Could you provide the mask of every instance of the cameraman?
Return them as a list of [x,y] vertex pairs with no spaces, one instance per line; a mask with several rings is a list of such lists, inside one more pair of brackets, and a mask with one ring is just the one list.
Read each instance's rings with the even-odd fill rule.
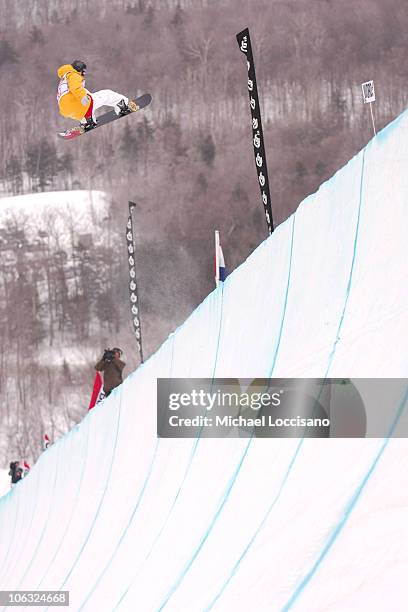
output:
[[12,486],[22,479],[23,470],[20,466],[18,461],[16,461],[10,463],[10,470],[8,474],[11,478],[11,486]]
[[122,356],[122,350],[118,348],[114,348],[105,350],[101,360],[96,363],[95,369],[104,373],[104,382],[103,389],[106,397],[110,394],[113,389],[120,385],[123,381],[122,376],[122,372],[126,364],[119,358]]

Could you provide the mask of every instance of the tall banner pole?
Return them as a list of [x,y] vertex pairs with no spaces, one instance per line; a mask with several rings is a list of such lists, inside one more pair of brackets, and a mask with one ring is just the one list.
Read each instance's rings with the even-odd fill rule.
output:
[[375,137],[377,133],[375,126],[373,111],[372,107],[372,103],[375,102],[375,94],[374,81],[372,80],[361,84],[364,104],[369,103],[370,107],[370,111],[373,129],[374,135]]
[[129,283],[130,303],[133,327],[141,363],[144,363],[143,353],[139,302],[137,286],[136,273],[135,252],[133,226],[132,212],[136,205],[135,203],[129,201],[129,216],[128,218],[126,235],[128,256],[129,272]]
[[248,27],[236,35],[237,40],[240,51],[246,56],[248,73],[248,87],[250,107],[252,120],[253,142],[256,169],[261,192],[261,196],[269,234],[274,231],[269,183],[266,158],[258,93],[255,70],[251,41]]

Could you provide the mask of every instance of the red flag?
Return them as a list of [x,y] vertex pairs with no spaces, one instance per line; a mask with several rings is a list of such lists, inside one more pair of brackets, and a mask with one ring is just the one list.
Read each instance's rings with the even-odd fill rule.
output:
[[47,434],[44,434],[43,439],[43,448],[44,450],[47,449],[50,444],[50,440]]
[[105,398],[105,394],[103,390],[103,381],[100,372],[96,372],[91,398],[88,409],[89,412],[94,406]]

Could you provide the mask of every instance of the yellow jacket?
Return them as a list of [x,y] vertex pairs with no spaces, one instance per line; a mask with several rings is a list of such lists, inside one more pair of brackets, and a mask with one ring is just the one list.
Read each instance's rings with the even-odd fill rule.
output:
[[84,86],[85,82],[84,77],[70,65],[67,64],[60,67],[57,72],[60,79],[57,95],[57,99],[61,115],[74,119],[80,120],[84,117],[91,104],[91,100]]

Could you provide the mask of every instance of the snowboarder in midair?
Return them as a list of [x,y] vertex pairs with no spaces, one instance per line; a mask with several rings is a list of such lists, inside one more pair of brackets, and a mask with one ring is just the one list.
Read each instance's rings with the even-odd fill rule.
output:
[[130,112],[134,112],[138,110],[137,104],[124,95],[108,89],[102,90],[92,93],[85,88],[85,84],[86,64],[80,60],[75,60],[70,64],[63,65],[56,71],[60,79],[58,87],[57,97],[60,113],[65,117],[79,120],[81,125],[77,128],[82,132],[94,128],[96,123],[95,111],[103,106],[109,106],[113,107],[117,115],[126,114]]

